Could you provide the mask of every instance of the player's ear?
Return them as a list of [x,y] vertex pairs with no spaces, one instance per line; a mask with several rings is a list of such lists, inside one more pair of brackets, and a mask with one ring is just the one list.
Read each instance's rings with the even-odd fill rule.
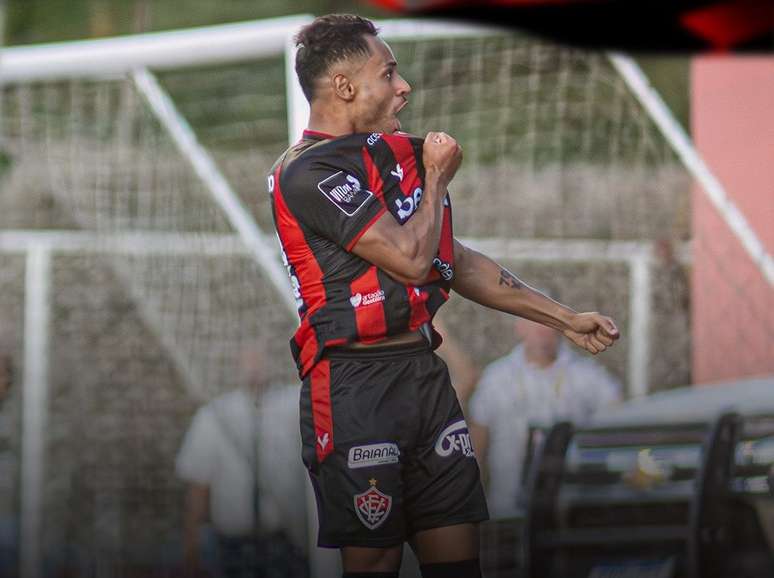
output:
[[348,102],[354,99],[356,90],[354,85],[349,77],[342,73],[338,73],[333,76],[332,82],[335,95],[343,100]]

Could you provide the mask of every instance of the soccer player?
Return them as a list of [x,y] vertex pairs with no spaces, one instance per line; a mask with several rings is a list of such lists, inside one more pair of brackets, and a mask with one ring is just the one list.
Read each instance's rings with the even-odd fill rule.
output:
[[453,290],[474,302],[550,326],[590,353],[604,351],[619,335],[612,320],[597,313],[578,313],[544,296],[487,257],[462,245],[453,237],[451,204],[447,189],[462,160],[462,150],[450,135],[431,131],[424,140],[400,132],[399,111],[407,104],[411,86],[398,74],[396,58],[370,21],[353,15],[330,15],[317,18],[297,34],[296,72],[311,107],[309,125],[301,140],[281,155],[268,178],[276,228],[298,306],[300,325],[290,343],[303,383],[301,394],[301,427],[304,461],[316,492],[320,523],[318,545],[340,548],[345,578],[398,576],[403,542],[408,541],[418,557],[424,577],[466,578],[479,576],[477,524],[489,517],[466,422],[443,363],[433,352],[440,338],[432,328],[432,317]]

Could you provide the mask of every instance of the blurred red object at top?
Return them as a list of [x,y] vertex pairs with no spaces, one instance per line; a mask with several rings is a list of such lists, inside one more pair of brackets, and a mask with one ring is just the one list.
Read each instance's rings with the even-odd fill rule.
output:
[[741,50],[766,51],[774,50],[774,0],[369,0],[381,7],[408,15],[442,16],[523,28],[572,44],[637,51],[683,51],[696,52]]

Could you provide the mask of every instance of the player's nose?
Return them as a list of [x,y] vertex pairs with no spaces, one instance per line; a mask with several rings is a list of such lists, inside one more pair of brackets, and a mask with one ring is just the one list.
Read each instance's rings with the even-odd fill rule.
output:
[[412,89],[409,83],[403,77],[399,75],[398,81],[397,94],[404,96],[408,95]]

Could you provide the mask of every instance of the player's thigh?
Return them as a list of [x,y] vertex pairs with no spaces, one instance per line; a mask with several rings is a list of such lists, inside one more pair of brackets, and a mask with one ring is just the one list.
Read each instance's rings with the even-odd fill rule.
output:
[[411,537],[410,544],[420,564],[430,564],[448,562],[454,562],[479,558],[479,527],[477,523],[465,523],[419,531]]
[[402,557],[402,545],[386,548],[352,547],[345,547],[341,549],[342,565],[344,572],[394,572],[399,570]]
[[418,535],[424,531],[477,523],[489,518],[478,466],[462,410],[450,382],[447,369],[441,360],[436,358],[433,362],[433,370],[427,372],[427,378],[417,387],[421,429],[413,446],[405,452],[403,477],[405,485],[404,496],[407,528],[409,536]]
[[325,547],[390,548],[402,544],[407,538],[403,507],[404,488],[402,455],[411,444],[418,421],[416,405],[406,394],[403,376],[412,364],[397,351],[379,357],[332,353],[320,364],[324,370],[304,381],[301,394],[301,423],[304,459],[316,494],[320,524],[318,544]]

